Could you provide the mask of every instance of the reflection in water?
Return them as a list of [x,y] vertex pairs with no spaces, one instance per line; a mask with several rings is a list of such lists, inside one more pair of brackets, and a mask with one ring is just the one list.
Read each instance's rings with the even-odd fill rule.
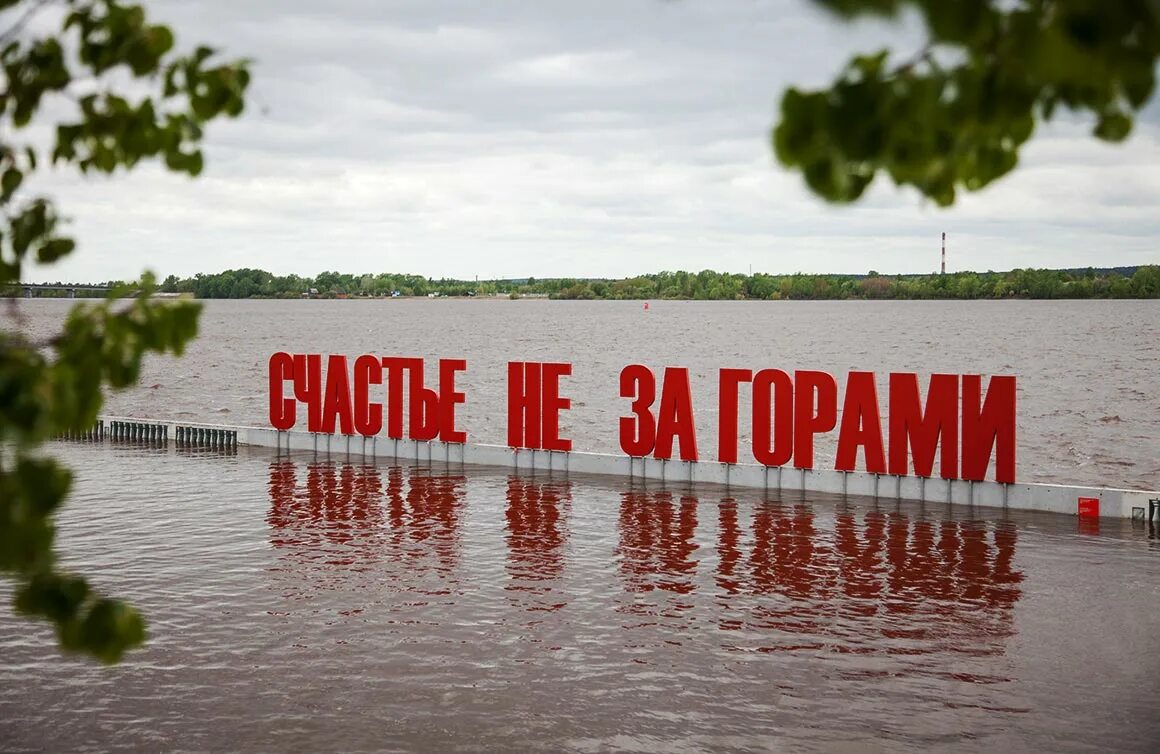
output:
[[[832,516],[821,516],[807,503],[719,501],[713,517],[694,495],[631,490],[622,492],[615,539],[604,552],[615,557],[619,588],[615,611],[624,627],[643,631],[626,646],[656,646],[656,642],[681,643],[702,634],[702,624],[716,627],[716,643],[725,650],[766,652],[815,651],[916,658],[947,653],[958,658],[1000,656],[1014,629],[1012,609],[1021,596],[1022,574],[1013,569],[1017,530],[1011,521],[941,520],[873,508],[857,514],[847,506],[837,506]],[[422,470],[327,463],[307,463],[303,485],[300,466],[286,459],[270,464],[270,543],[280,552],[283,568],[306,580],[313,589],[376,589],[449,596],[452,610],[465,593],[460,574],[481,573],[502,543],[487,543],[470,569],[460,568],[465,479]],[[573,490],[569,482],[531,480],[515,476],[507,478],[503,514],[506,600],[515,609],[553,615],[569,604],[575,575],[601,568],[600,562],[567,563]],[[973,681],[1002,680],[970,669],[943,670]]]
[[374,467],[327,463],[313,463],[306,466],[305,489],[298,489],[296,464],[288,459],[271,463],[269,485],[271,506],[267,519],[270,526],[270,542],[275,548],[284,549],[295,559],[316,564],[361,568],[378,558],[380,549],[376,540],[383,521],[380,472]]
[[507,482],[506,524],[508,591],[521,593],[526,599],[517,600],[529,611],[555,611],[567,605],[559,583],[565,569],[564,559],[568,536],[567,521],[571,507],[571,484],[566,482],[540,482],[513,476]]
[[[180,456],[191,458],[198,458],[215,459],[238,457],[238,450],[237,446],[229,447],[221,447],[175,444],[173,448],[174,453]],[[167,446],[163,443],[154,447],[165,450]],[[131,445],[133,441],[123,441],[118,444]]]
[[1099,517],[1081,517],[1077,516],[1077,531],[1082,534],[1093,536],[1098,536],[1100,533]]
[[465,476],[433,475],[422,469],[411,469],[407,478],[407,489],[404,495],[404,476],[402,468],[394,467],[389,471],[386,489],[390,537],[390,550],[395,557],[405,560],[409,568],[421,569],[427,564],[440,576],[451,576],[458,564],[460,549],[460,523],[464,505],[464,492]]
[[440,578],[451,577],[458,564],[464,476],[434,476],[423,470],[393,467],[383,470],[373,466],[319,462],[306,464],[305,486],[299,486],[299,464],[282,458],[269,465],[270,510],[267,517],[270,543],[279,551],[286,570],[295,571],[321,585],[352,586],[342,574],[402,565],[404,569],[387,577],[397,588],[430,591],[414,582],[428,570]]
[[692,557],[698,547],[694,540],[697,523],[697,498],[685,495],[676,503],[671,492],[648,493],[629,490],[622,495],[619,520],[620,540],[616,552],[626,591],[645,592],[657,589],[683,594],[692,592],[695,587],[692,579],[697,566]]
[[[1011,522],[937,521],[870,509],[860,521],[845,507],[839,508],[830,528],[819,524],[811,506],[759,503],[747,528],[737,502],[726,500],[719,506],[717,585],[721,591],[719,625],[724,630],[755,632],[750,641],[737,640],[735,648],[755,648],[761,651],[820,649],[839,652],[919,655],[938,651],[982,655],[1002,653],[1004,640],[1014,632],[1011,609],[1019,598],[1022,575],[1012,569],[1017,533]],[[745,594],[776,599],[739,600]]]
[[[617,612],[629,618],[623,627],[639,634],[629,641],[628,648],[645,653],[662,643],[681,646],[694,618],[696,603],[692,596],[696,591],[697,562],[693,557],[699,547],[694,539],[698,522],[696,497],[685,495],[676,500],[671,492],[626,491],[622,494],[619,517],[619,540],[615,550],[618,561],[618,569],[625,595],[618,603]],[[644,662],[636,657],[633,662]]]

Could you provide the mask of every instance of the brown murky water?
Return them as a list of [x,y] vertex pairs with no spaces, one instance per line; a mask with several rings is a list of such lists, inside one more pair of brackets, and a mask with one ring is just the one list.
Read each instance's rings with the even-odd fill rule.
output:
[[[1160,743],[1160,579],[1160,536],[1153,527],[1108,521],[1081,527],[1073,517],[798,496],[770,501],[759,491],[641,486],[589,478],[527,478],[481,469],[404,467],[243,449],[235,453],[63,443],[52,448],[78,471],[76,494],[62,516],[60,537],[70,564],[143,609],[150,620],[150,643],[113,669],[58,655],[51,632],[0,611],[0,750],[5,751],[907,751],[1154,751]],[[1015,372],[1022,382],[1021,474],[1068,481],[1155,485],[1157,403],[1132,393],[1156,394],[1157,323],[1155,303],[1099,302],[1078,305],[988,304],[977,312],[1014,312],[1022,321],[972,324],[977,358],[915,339],[918,325],[899,333],[899,321],[919,311],[925,323],[945,327],[965,305],[841,309],[844,304],[791,307],[655,303],[647,321],[637,304],[430,302],[221,302],[208,306],[200,344],[180,363],[152,366],[142,389],[116,397],[115,411],[261,423],[266,355],[281,348],[467,357],[471,366],[467,426],[479,440],[501,440],[503,364],[508,358],[570,359],[577,365],[571,433],[583,449],[615,441],[615,373],[628,361],[692,365],[707,390],[711,369],[720,365]],[[1050,321],[1088,334],[1068,358],[1042,343]],[[34,302],[36,327],[49,327],[55,302]],[[1099,437],[1120,450],[1101,455]]]
[[237,454],[61,444],[56,450],[79,470],[79,491],[63,517],[62,542],[72,564],[94,575],[101,586],[138,603],[151,619],[151,641],[111,670],[57,655],[50,632],[0,613],[0,748],[6,751],[395,751],[399,750],[608,751],[1153,751],[1160,738],[1159,582],[1160,546],[1156,530],[1113,521],[1080,531],[1074,518],[1029,513],[997,518],[961,508],[802,498],[775,500],[717,489],[651,489],[588,479],[521,478],[484,470],[375,466],[243,450]]

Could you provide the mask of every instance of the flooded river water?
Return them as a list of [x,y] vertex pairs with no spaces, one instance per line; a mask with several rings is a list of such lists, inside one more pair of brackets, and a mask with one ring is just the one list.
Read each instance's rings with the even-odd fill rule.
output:
[[[204,451],[108,442],[51,446],[77,473],[75,495],[61,516],[60,545],[68,564],[143,609],[150,623],[150,642],[113,669],[58,654],[51,631],[0,611],[0,750],[5,751],[839,751],[1154,751],[1160,740],[1160,539],[1154,527],[1117,521],[1082,526],[1072,517],[795,494],[772,500],[759,491],[651,486],[584,477],[520,477],[485,469],[404,466],[258,450]],[[632,305],[531,302],[220,302],[206,308],[202,339],[183,361],[152,364],[141,388],[116,397],[111,409],[127,414],[264,424],[265,358],[277,349],[466,357],[476,403],[463,413],[474,440],[501,441],[503,364],[508,358],[563,359],[576,363],[571,432],[579,448],[600,450],[615,439],[615,373],[630,361],[693,366],[704,389],[717,366],[1015,373],[1021,377],[1021,477],[1158,487],[1156,372],[1160,326],[1155,302],[993,305],[933,304],[780,306],[657,304],[647,315]],[[49,329],[57,302],[33,302],[30,327]],[[1042,336],[1066,328],[1098,353]]]
[[[469,399],[456,413],[471,442],[504,444],[506,435],[506,363],[511,360],[572,362],[574,371],[562,384],[574,407],[560,420],[563,436],[573,438],[575,450],[619,453],[616,422],[628,404],[618,394],[618,374],[628,364],[689,367],[699,439],[710,450],[717,426],[717,376],[719,368],[817,369],[835,374],[841,384],[847,371],[906,372],[952,374],[1014,374],[1018,380],[1018,480],[1160,490],[1160,301],[654,302],[646,312],[639,301],[414,300],[206,301],[200,336],[181,360],[154,359],[146,366],[139,388],[112,397],[107,411],[127,416],[267,426],[267,363],[272,352],[370,354],[467,359],[468,369],[456,379]],[[67,300],[22,301],[28,330],[47,337],[67,312]],[[832,468],[836,433],[818,436],[818,468]],[[740,458],[752,458],[744,422]]]

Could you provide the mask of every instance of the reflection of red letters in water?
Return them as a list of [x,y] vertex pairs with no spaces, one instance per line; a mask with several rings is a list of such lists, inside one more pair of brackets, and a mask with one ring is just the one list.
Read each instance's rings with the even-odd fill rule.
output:
[[796,505],[792,510],[778,504],[763,503],[754,514],[754,544],[750,560],[755,590],[764,593],[778,593],[801,598],[810,596],[821,571],[814,557],[818,537],[813,524],[813,516],[808,506]]
[[271,543],[276,547],[283,546],[289,540],[284,534],[293,524],[295,517],[294,502],[296,486],[296,464],[289,460],[278,460],[270,464],[268,487],[271,505],[267,520],[270,530]]
[[267,519],[272,546],[290,551],[294,557],[305,561],[333,566],[349,566],[377,558],[374,536],[382,521],[381,476],[375,467],[316,463],[307,465],[304,491],[297,487],[297,466],[293,461],[281,460],[270,464],[269,490],[271,506]]
[[[741,556],[740,551],[741,530],[738,519],[738,505],[733,499],[729,498],[721,501],[718,507],[718,567],[716,577],[718,587],[729,596],[740,591],[741,584],[738,578],[737,571]],[[732,628],[739,627],[733,624]]]
[[1013,607],[1022,594],[1017,585],[1023,581],[1023,574],[1012,569],[1017,536],[1015,525],[1010,521],[998,521],[993,526],[993,538],[995,549],[991,570],[991,578],[985,588],[984,603],[1009,610]]
[[691,593],[694,589],[693,577],[696,570],[696,561],[691,558],[698,547],[694,539],[697,522],[697,499],[689,496],[681,496],[679,503],[674,503],[671,492],[651,493],[631,491],[622,494],[619,524],[620,540],[615,552],[620,559],[619,566],[628,591],[643,592],[659,589],[682,594]]
[[879,609],[877,602],[885,588],[882,577],[884,572],[883,556],[885,536],[885,515],[875,509],[866,513],[864,519],[864,540],[858,536],[856,517],[847,509],[843,508],[836,513],[834,538],[836,554],[840,565],[842,595],[849,598],[853,614],[872,615]]
[[526,606],[529,611],[551,611],[564,607],[565,602],[552,602],[551,597],[559,598],[563,593],[554,589],[551,583],[563,575],[565,564],[565,549],[567,542],[567,519],[571,502],[570,483],[538,482],[513,476],[509,478],[507,487],[506,538],[508,548],[507,569],[509,580],[506,590],[546,596],[549,600],[533,601]]
[[460,549],[460,520],[463,504],[463,485],[466,477],[429,475],[420,470],[414,470],[408,478],[409,488],[405,495],[388,480],[388,508],[393,540],[399,545],[398,554],[411,559],[425,561],[433,556],[436,571],[447,576],[457,567]]
[[378,467],[314,462],[305,466],[305,487],[298,487],[299,465],[289,460],[279,460],[270,465],[269,491],[271,507],[267,518],[271,544],[287,557],[313,568],[318,566],[356,568],[388,558],[402,559],[419,564],[434,558],[436,572],[448,573],[457,565],[463,477],[412,473],[408,479],[397,466],[386,470],[386,484]]
[[[826,570],[817,555],[820,539],[814,527],[813,514],[808,506],[799,504],[790,508],[777,503],[761,503],[753,515],[753,545],[748,562],[751,591],[764,595],[782,595],[796,601],[788,603],[763,600],[753,612],[757,627],[775,629],[793,636],[806,635],[817,637],[819,613],[817,599],[823,592],[820,581]],[[776,648],[760,647],[761,651],[819,648],[823,644],[818,641],[800,641],[796,639]]]
[[[759,651],[777,651],[809,648],[843,652],[882,652],[875,635],[891,640],[888,652],[919,655],[951,651],[965,655],[985,656],[1003,652],[1004,640],[1014,633],[1012,609],[1019,598],[1022,575],[1011,568],[1017,539],[1015,526],[1008,522],[914,520],[900,512],[867,511],[860,522],[848,509],[837,509],[832,536],[816,527],[814,512],[806,505],[759,504],[754,510],[726,499],[719,507],[717,585],[720,590],[718,625],[723,629],[771,630]],[[984,682],[968,673],[956,673],[958,680]],[[790,602],[770,601],[762,595],[779,595]]]

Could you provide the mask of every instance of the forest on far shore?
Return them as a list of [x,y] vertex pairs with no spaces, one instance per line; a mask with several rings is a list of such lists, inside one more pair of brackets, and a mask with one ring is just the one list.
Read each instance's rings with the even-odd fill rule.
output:
[[462,297],[544,297],[553,299],[838,300],[1007,299],[1160,298],[1160,265],[1146,265],[1137,267],[1070,269],[1016,269],[1004,272],[953,272],[944,274],[886,275],[871,271],[864,275],[816,274],[738,274],[704,270],[699,272],[667,271],[622,279],[538,278],[473,281],[390,273],[351,274],[328,270],[313,277],[278,275],[259,269],[239,269],[182,278],[170,274],[161,285],[162,292],[191,294],[198,298],[347,298],[435,296]]

